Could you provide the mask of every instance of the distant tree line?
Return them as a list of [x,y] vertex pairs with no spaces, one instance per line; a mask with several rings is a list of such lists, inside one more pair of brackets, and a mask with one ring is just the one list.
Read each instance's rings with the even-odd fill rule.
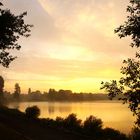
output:
[[[109,96],[106,94],[101,94],[97,93],[99,94],[93,93],[79,93],[73,92],[70,90],[65,90],[61,89],[57,91],[57,90],[51,88],[48,92],[42,92],[38,90],[34,91],[32,91],[30,87],[28,90],[28,93],[25,94],[21,93],[21,88],[19,84],[20,83],[16,83],[14,88],[14,92],[12,93],[9,92],[4,90],[4,80],[2,76],[0,76],[0,102],[7,101],[5,102],[12,101],[45,101],[86,101],[103,100],[108,100]],[[120,97],[116,97],[117,100]]]
[[101,94],[85,93],[77,93],[73,92],[70,90],[65,90],[61,89],[57,91],[54,89],[49,89],[49,91],[47,92],[42,92],[38,90],[34,91],[31,91],[31,90],[29,87],[28,94],[19,94],[20,92],[20,90],[15,90],[15,93],[11,94],[10,93],[5,95],[6,98],[11,99],[14,97],[14,99],[21,101],[86,101],[103,100],[108,100],[108,98],[107,94]]
[[38,90],[34,91],[31,91],[30,87],[29,90],[27,94],[21,94],[20,87],[18,83],[16,83],[15,86],[15,92],[13,93],[9,93],[11,92],[4,91],[4,96],[7,100],[12,101],[86,101],[103,100],[108,100],[108,98],[107,94],[103,94],[99,93],[101,94],[85,93],[77,93],[73,92],[70,90],[65,90],[61,89],[57,91],[54,89],[49,89],[49,91],[47,92],[42,92]]

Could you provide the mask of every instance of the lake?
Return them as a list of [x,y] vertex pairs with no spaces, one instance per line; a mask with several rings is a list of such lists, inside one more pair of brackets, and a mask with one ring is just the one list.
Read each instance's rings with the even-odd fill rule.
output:
[[127,104],[125,104],[125,105],[119,102],[105,101],[96,101],[92,102],[26,102],[16,103],[12,103],[7,106],[10,108],[18,108],[19,110],[24,112],[27,107],[30,106],[36,105],[41,109],[41,113],[40,118],[47,118],[47,117],[56,119],[56,116],[66,117],[67,116],[71,113],[73,113],[77,114],[77,117],[83,120],[85,120],[88,116],[93,115],[97,117],[102,119],[104,126],[105,127],[109,127],[114,128],[123,132],[127,134],[130,132],[133,125],[134,119],[132,112],[128,109]]

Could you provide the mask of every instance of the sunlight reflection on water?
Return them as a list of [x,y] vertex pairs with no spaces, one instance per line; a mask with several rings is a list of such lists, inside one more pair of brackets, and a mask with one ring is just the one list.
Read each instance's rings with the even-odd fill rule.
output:
[[8,106],[11,108],[17,108],[22,111],[26,111],[24,110],[29,106],[36,105],[41,109],[41,113],[40,117],[43,118],[48,118],[46,117],[52,118],[56,118],[56,116],[58,116],[65,117],[71,113],[73,113],[77,114],[77,117],[83,120],[85,120],[87,116],[93,115],[99,118],[101,118],[104,124],[104,127],[111,127],[119,130],[125,133],[129,133],[130,132],[133,125],[134,119],[134,118],[131,111],[128,109],[126,103],[125,105],[121,103],[117,102],[104,102],[100,101],[102,102],[24,102],[17,104],[19,103],[12,103]]

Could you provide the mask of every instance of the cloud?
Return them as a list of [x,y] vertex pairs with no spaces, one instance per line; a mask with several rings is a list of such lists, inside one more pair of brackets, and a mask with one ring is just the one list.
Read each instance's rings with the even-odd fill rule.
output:
[[[96,80],[100,85],[99,81],[117,78],[120,76],[119,71],[121,64],[122,60],[133,55],[134,49],[132,50],[129,46],[129,39],[120,40],[114,33],[114,28],[118,27],[123,22],[126,15],[125,10],[128,1],[116,0],[62,0],[26,0],[22,1],[16,0],[11,0],[9,1],[3,0],[4,5],[10,9],[16,14],[21,13],[26,10],[29,13],[25,19],[26,22],[34,25],[30,38],[24,39],[22,38],[19,43],[23,46],[20,52],[14,52],[15,55],[18,55],[18,59],[14,61],[11,65],[9,69],[0,68],[1,72],[7,80],[7,87],[12,87],[10,86],[11,82],[15,81],[21,81],[24,88],[33,86],[41,89],[47,85],[47,88],[51,87],[62,88],[70,88],[76,90],[84,90],[91,91],[94,84],[96,91],[98,86]],[[86,84],[86,87],[83,85]]]
[[[114,42],[118,42],[119,40],[115,34],[114,33],[114,29],[124,20],[125,14],[125,9],[127,2],[107,0],[95,1],[97,0],[87,0],[89,1],[81,0],[76,0],[78,1],[70,0],[65,1],[57,0],[38,0],[43,8],[52,18],[54,22],[55,27],[59,30],[59,34],[60,38],[56,42],[56,44],[61,43],[64,45],[69,44],[76,46],[77,45],[86,48],[91,50],[89,51],[105,51],[105,53],[110,52],[108,49],[112,49],[112,46],[116,47],[119,52],[122,52],[122,45],[127,46],[126,40],[124,44],[117,46]],[[116,52],[115,48],[112,52],[112,53],[116,53]],[[129,52],[129,48],[128,51],[126,52]]]

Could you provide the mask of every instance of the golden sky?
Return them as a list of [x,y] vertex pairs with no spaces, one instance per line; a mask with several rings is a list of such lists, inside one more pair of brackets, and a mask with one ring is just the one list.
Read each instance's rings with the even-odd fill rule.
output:
[[23,0],[3,0],[3,4],[13,12],[17,14],[27,10],[28,14],[24,21],[35,26],[32,29],[31,37],[26,39],[22,38],[19,42],[22,46],[21,50],[13,53],[19,57],[12,63],[8,69],[0,66],[0,73],[5,79],[5,90],[13,91],[16,81],[20,84],[22,92],[26,93],[29,87],[33,90],[37,90],[46,91],[50,88],[61,89],[70,89],[77,92],[102,92],[99,90],[101,81],[107,81],[113,79],[118,79],[120,76],[119,72],[122,62],[122,60],[134,55],[134,49],[130,48],[130,39],[121,39],[114,33],[114,29],[124,22],[126,15],[126,7],[128,4],[129,0]]

